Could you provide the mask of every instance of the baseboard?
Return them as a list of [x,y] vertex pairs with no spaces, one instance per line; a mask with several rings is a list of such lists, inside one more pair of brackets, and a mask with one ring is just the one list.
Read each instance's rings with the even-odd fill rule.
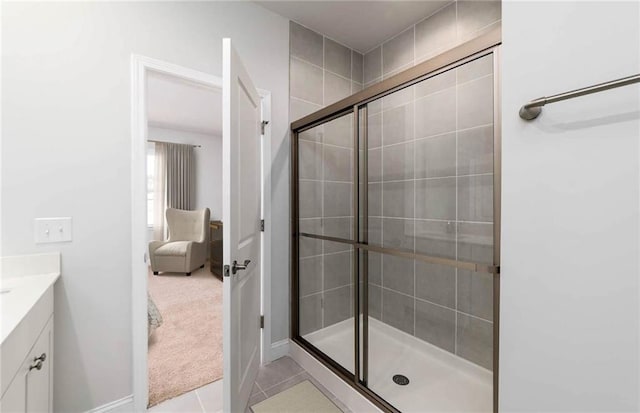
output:
[[125,397],[108,403],[90,410],[85,413],[108,413],[106,412],[115,413],[127,413],[134,412],[133,394]]
[[382,411],[356,390],[353,388],[301,347],[292,341],[289,346],[290,356],[313,377],[326,388],[339,400],[344,404],[354,413],[367,413],[378,412],[382,413]]
[[285,339],[271,344],[271,361],[278,359],[289,354],[290,339]]

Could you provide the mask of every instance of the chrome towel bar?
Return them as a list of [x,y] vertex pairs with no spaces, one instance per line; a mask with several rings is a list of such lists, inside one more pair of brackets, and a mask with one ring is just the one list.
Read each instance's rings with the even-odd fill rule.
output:
[[553,103],[586,95],[616,88],[636,83],[640,83],[640,74],[636,74],[631,76],[575,90],[555,95],[548,97],[544,97],[532,100],[520,108],[519,114],[522,119],[527,120],[532,120],[538,117],[542,110],[542,107],[549,103]]

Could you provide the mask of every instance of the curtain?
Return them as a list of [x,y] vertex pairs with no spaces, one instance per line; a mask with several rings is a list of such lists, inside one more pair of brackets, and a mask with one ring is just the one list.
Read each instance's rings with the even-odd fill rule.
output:
[[192,211],[194,202],[194,165],[193,146],[189,145],[158,142],[155,145],[155,170],[154,193],[154,229],[153,234],[155,240],[165,240],[167,235],[166,214],[166,208],[173,208]]
[[166,187],[167,169],[166,165],[167,153],[167,144],[158,142],[154,145],[155,149],[154,193],[153,200],[154,206],[153,211],[154,215],[153,220],[153,240],[165,240],[166,222],[165,212],[166,208]]
[[193,210],[194,186],[194,175],[193,146],[180,144],[167,144],[166,165],[166,177],[167,207],[185,210]]

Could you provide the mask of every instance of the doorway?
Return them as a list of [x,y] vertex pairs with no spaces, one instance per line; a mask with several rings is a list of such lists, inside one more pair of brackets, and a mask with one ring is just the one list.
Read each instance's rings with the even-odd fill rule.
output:
[[[170,78],[172,82],[186,83],[193,87],[222,92],[222,78],[146,57],[133,55],[132,60],[132,263],[132,306],[134,385],[134,400],[137,412],[145,410],[150,402],[154,402],[149,391],[151,383],[148,375],[151,360],[147,357],[149,324],[149,301],[147,297],[148,290],[154,288],[149,280],[171,280],[181,282],[186,279],[201,279],[209,281],[216,278],[212,273],[218,272],[210,265],[216,261],[215,252],[213,261],[209,241],[216,238],[207,231],[207,261],[203,268],[199,267],[181,274],[175,271],[167,272],[167,276],[163,277],[163,271],[158,271],[157,277],[149,268],[150,258],[148,246],[151,231],[149,227],[150,216],[147,162],[151,153],[148,140],[167,142],[171,136],[160,129],[171,129],[149,118],[149,86],[155,78],[161,77]],[[269,290],[270,282],[269,265],[270,247],[262,232],[263,246],[261,253],[265,258],[261,267],[261,306],[265,321],[265,327],[262,331],[261,360],[270,359]],[[262,163],[263,209],[262,214],[266,227],[269,227],[270,207],[270,185],[265,173],[271,165],[269,145],[262,145]],[[261,103],[266,113],[270,113],[270,92],[260,91]],[[203,143],[184,142],[197,153],[207,149]],[[210,216],[206,227],[213,229],[210,220],[215,221],[215,208],[209,208]],[[263,134],[263,140],[268,142],[269,128]],[[222,386],[220,382],[219,402],[222,406]],[[217,303],[222,310],[222,293]],[[211,301],[217,301],[214,296],[202,298]],[[208,182],[204,182],[204,187],[208,187]],[[222,329],[217,337],[221,338]],[[211,108],[212,114],[216,108]],[[210,380],[212,376],[203,381]]]

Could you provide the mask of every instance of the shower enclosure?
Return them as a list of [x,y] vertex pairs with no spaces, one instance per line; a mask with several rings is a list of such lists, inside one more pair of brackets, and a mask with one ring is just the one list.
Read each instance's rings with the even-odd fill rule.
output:
[[377,405],[387,411],[454,412],[497,411],[500,199],[500,143],[498,54],[501,33],[497,30],[464,44],[293,123],[292,128],[292,338],[296,342]]

